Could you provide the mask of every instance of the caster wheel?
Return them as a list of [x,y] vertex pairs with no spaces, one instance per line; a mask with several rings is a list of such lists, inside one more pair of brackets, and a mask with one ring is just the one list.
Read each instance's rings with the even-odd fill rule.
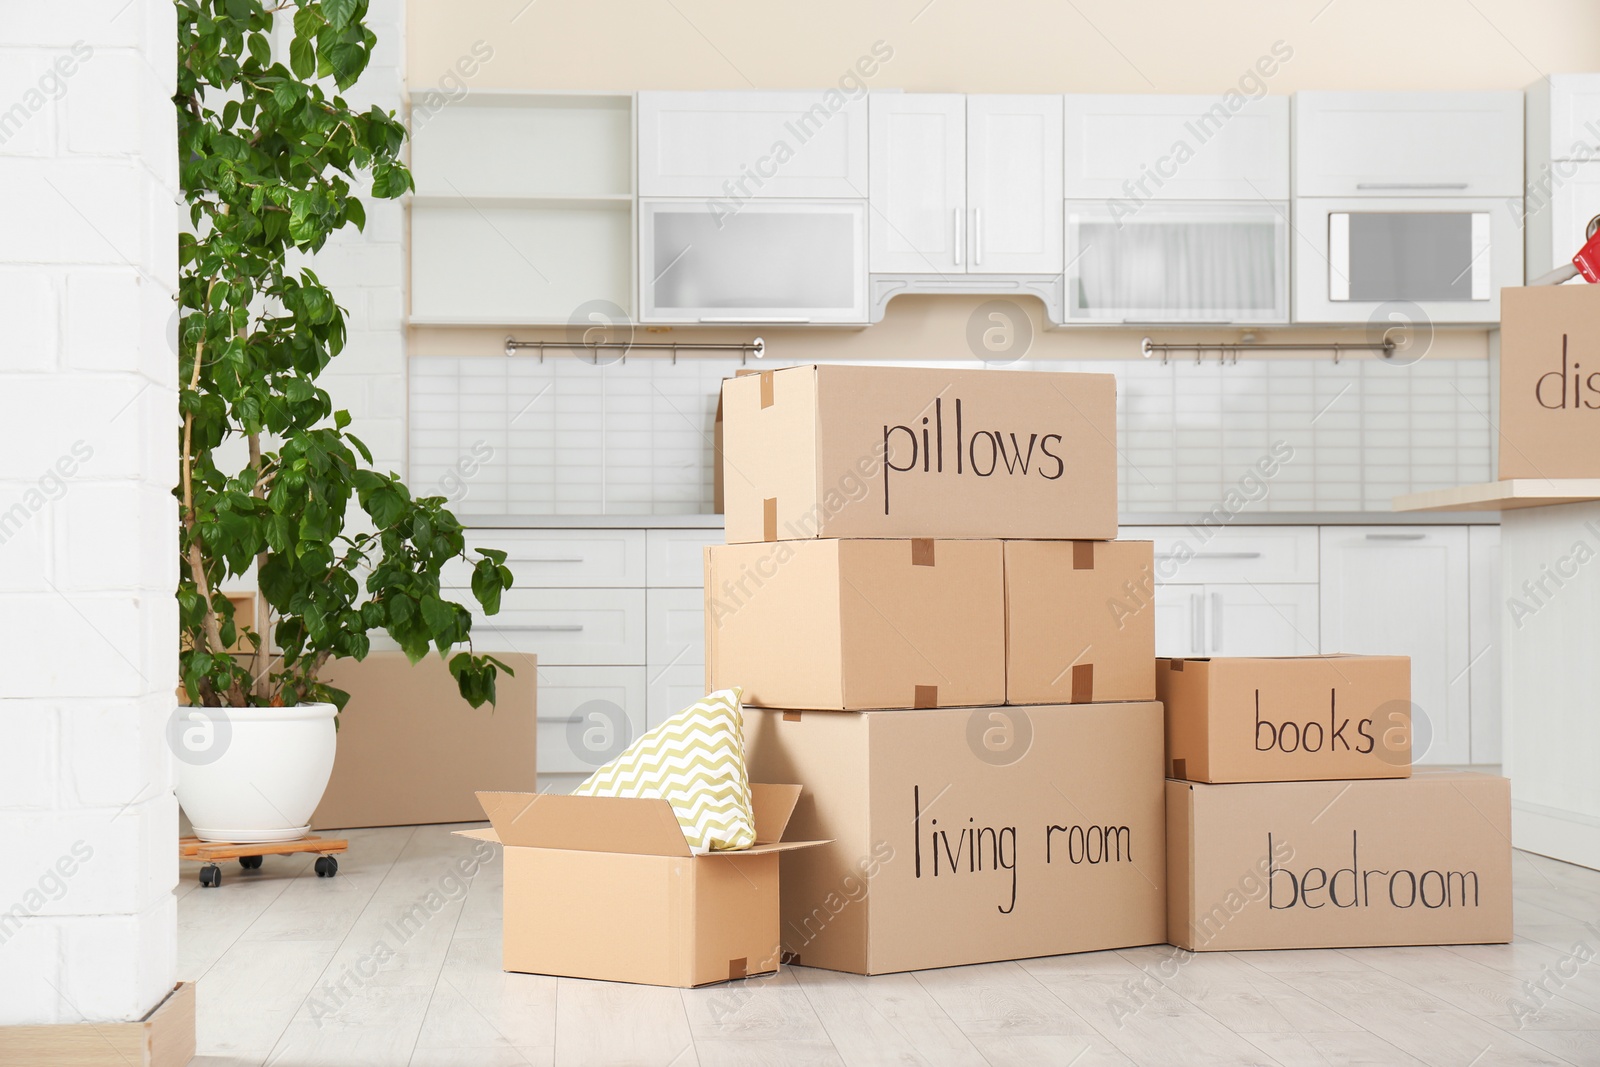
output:
[[331,878],[336,875],[338,868],[338,863],[336,858],[332,856],[321,856],[315,861],[314,868],[317,876]]
[[249,870],[254,870],[262,868],[263,856],[255,855],[257,856],[243,856],[239,857],[239,862],[242,869]]
[[220,886],[222,880],[220,868],[213,864],[202,867],[199,873],[199,885],[208,888]]

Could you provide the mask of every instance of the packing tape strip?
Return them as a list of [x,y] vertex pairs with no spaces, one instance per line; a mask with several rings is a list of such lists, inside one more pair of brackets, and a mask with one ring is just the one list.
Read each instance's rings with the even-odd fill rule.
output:
[[768,371],[760,373],[760,408],[765,409],[774,405],[774,385],[773,376],[774,372]]
[[938,707],[938,686],[914,685],[913,709],[930,709]]
[[1072,667],[1070,703],[1093,703],[1093,664],[1079,664]]
[[763,541],[772,542],[777,540],[777,498],[763,498]]
[[913,566],[930,567],[935,567],[935,543],[933,539],[927,538],[913,538],[911,542],[911,562]]
[[1078,570],[1094,570],[1095,547],[1093,541],[1073,541],[1073,569]]

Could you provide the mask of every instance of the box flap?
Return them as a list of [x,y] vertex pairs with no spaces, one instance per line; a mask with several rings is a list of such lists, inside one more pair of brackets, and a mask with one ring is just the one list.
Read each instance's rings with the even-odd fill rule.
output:
[[461,836],[477,840],[499,843],[499,836],[492,827],[453,831],[453,836]]
[[701,853],[696,859],[723,857],[738,857],[782,852],[812,847],[831,843],[830,839],[817,841],[773,842],[762,842],[745,849],[720,850]]
[[751,783],[750,787],[757,845],[781,841],[786,827],[802,792],[801,785],[781,784]]
[[692,853],[668,801],[660,799],[573,796],[544,793],[480,792],[476,795],[503,845],[587,851],[686,857]]

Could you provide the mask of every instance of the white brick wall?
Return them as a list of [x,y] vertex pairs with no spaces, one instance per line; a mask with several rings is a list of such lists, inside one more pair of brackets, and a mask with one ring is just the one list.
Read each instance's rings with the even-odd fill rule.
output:
[[75,0],[74,4],[0,0],[0,387],[0,803],[0,1024],[136,1020],[161,1000],[175,980],[176,806],[172,762],[163,737],[176,683],[176,455],[176,363],[169,338],[177,276],[177,156],[171,96],[175,88],[175,9],[169,0]]

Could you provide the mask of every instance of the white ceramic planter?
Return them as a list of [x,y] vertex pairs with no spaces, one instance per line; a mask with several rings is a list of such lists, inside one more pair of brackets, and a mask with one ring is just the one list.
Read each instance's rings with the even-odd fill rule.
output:
[[198,837],[207,841],[254,843],[292,840],[304,835],[331,776],[336,746],[335,707],[330,704],[310,704],[284,708],[182,708],[169,738],[178,763],[177,796]]

